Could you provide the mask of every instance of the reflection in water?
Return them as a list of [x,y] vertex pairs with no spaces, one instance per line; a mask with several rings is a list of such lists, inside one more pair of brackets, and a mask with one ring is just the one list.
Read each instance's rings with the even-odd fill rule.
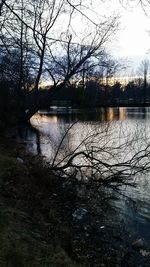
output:
[[57,115],[53,115],[51,116],[45,114],[41,114],[37,113],[37,115],[36,113],[32,119],[31,117],[31,122],[32,120],[34,124],[34,121],[40,122],[39,121],[43,123],[58,123],[58,119]]
[[[110,125],[115,124],[116,131],[120,129],[120,124],[123,125],[125,130],[121,130],[119,134],[124,138],[125,134],[131,132],[133,133],[138,123],[139,131],[149,136],[150,130],[150,108],[125,108],[110,108],[95,110],[83,110],[75,113],[71,113],[63,115],[59,114],[56,115],[52,114],[37,114],[31,118],[31,122],[32,126],[22,127],[18,128],[18,141],[20,142],[24,141],[26,145],[27,150],[35,154],[42,154],[49,162],[53,157],[53,153],[65,132],[69,124],[78,120],[77,126],[73,128],[73,134],[68,135],[62,148],[62,153],[65,153],[65,149],[71,150],[73,146],[75,146],[79,140],[89,129],[95,125],[101,126],[104,122],[109,122]],[[140,233],[144,235],[143,226],[144,223],[144,229],[148,228],[150,220],[150,211],[149,207],[150,191],[149,175],[147,173],[145,176],[137,177],[138,184],[137,188],[126,188],[125,193],[132,197],[135,201],[136,205],[136,209],[138,209],[138,213],[132,209],[128,202],[120,198],[120,200],[114,203],[116,208],[123,211],[122,216],[124,220]],[[111,135],[111,139],[116,137],[115,133]]]
[[148,107],[149,108],[143,107],[138,107],[136,108],[127,108],[127,117],[133,119],[140,119],[144,120],[150,117],[150,108]]
[[[84,132],[87,131],[88,125],[92,125],[98,124],[99,126],[106,122],[112,123],[116,123],[115,127],[119,126],[121,122],[127,125],[125,129],[123,134],[122,128],[121,131],[121,136],[128,131],[132,130],[133,131],[136,126],[136,122],[138,122],[138,125],[141,125],[141,130],[139,131],[144,131],[143,122],[147,122],[150,117],[150,110],[148,109],[144,110],[140,108],[121,108],[102,108],[98,110],[92,110],[92,112],[89,110],[80,110],[80,112],[73,114],[71,113],[63,115],[60,114],[56,115],[50,115],[38,114],[38,113],[31,118],[31,123],[33,127],[29,126],[25,128],[20,127],[18,130],[18,135],[20,140],[24,139],[27,144],[27,148],[36,154],[41,154],[48,157],[50,161],[53,145],[57,146],[66,130],[66,128],[69,124],[78,120],[78,124],[76,128],[76,132],[77,132],[76,136],[79,137],[80,132],[82,133],[84,125]],[[148,132],[148,129],[145,130]],[[76,137],[73,138],[76,140]],[[137,117],[138,121],[136,119]]]
[[[82,110],[78,113],[71,113],[63,115],[60,114],[56,115],[53,114],[51,115],[47,113],[45,116],[44,113],[34,115],[31,119],[31,123],[33,127],[32,129],[25,129],[21,132],[20,132],[19,136],[27,140],[30,140],[29,144],[28,149],[36,154],[42,154],[50,160],[52,158],[53,148],[57,146],[66,130],[66,127],[71,123],[78,121],[77,137],[79,137],[79,133],[83,131],[83,126],[85,126],[85,131],[87,131],[87,125],[97,124],[101,125],[101,123],[107,122],[112,123],[116,122],[117,123],[115,127],[120,126],[120,122],[124,122],[124,126],[126,123],[126,128],[121,129],[121,135],[126,134],[127,130],[129,132],[131,128],[133,132],[134,128],[136,128],[136,124],[138,121],[138,125],[141,125],[141,130],[139,131],[144,131],[143,124],[141,123],[146,122],[146,119],[150,118],[150,114],[149,109],[143,110],[143,108],[126,108],[123,107],[119,108],[103,108],[96,110],[92,109],[92,113],[90,110]],[[76,138],[74,135],[74,141]]]
[[121,120],[122,121],[127,119],[127,115],[126,108],[122,107],[120,107],[119,110],[119,120]]
[[[93,108],[91,113],[90,110],[82,110],[78,113],[71,113],[63,115],[60,114],[56,115],[52,114],[52,115],[48,114],[48,111],[45,116],[44,113],[38,113],[31,118],[31,123],[33,127],[32,132],[29,138],[33,138],[33,143],[31,149],[29,148],[31,150],[35,153],[44,155],[49,161],[52,159],[52,155],[55,148],[61,140],[65,132],[68,125],[74,122],[78,122],[76,129],[78,135],[74,135],[74,141],[71,143],[75,143],[83,131],[83,126],[85,126],[84,132],[87,132],[87,124],[93,124],[117,121],[122,121],[126,119],[126,108],[102,108],[94,111]],[[36,137],[31,137],[34,131]],[[37,140],[35,142],[34,138]],[[26,135],[26,139],[28,138]],[[41,142],[41,147],[40,145]]]
[[39,121],[43,123],[53,123],[51,124],[58,123],[71,123],[75,121],[81,121],[86,122],[91,121],[100,122],[109,121],[120,120],[122,121],[126,119],[127,117],[127,112],[126,108],[122,107],[121,108],[117,107],[119,108],[109,108],[89,109],[83,109],[79,110],[75,109],[71,112],[63,114],[63,113],[54,114],[50,112],[46,111],[46,113],[40,111],[40,112],[33,116],[31,120],[32,124],[33,125],[37,124]]
[[40,155],[41,153],[41,146],[40,139],[40,135],[39,131],[36,131],[36,140],[37,150],[37,154]]
[[110,121],[110,122],[115,120],[119,120],[121,121],[125,120],[127,116],[126,115],[126,109],[122,107],[120,108],[106,108],[105,111],[103,118],[101,121]]
[[39,130],[34,127],[31,126],[33,125],[26,123],[28,124],[20,124],[17,129],[17,141],[22,143],[26,144],[27,151],[30,151],[35,154],[40,155],[41,153],[41,147],[40,134]]

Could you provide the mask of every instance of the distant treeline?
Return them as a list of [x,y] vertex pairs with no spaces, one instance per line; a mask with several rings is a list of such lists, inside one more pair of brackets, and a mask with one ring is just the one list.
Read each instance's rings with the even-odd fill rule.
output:
[[64,88],[60,91],[56,91],[53,100],[54,104],[55,102],[68,103],[76,106],[85,106],[89,107],[90,106],[117,105],[122,104],[127,105],[138,104],[136,105],[146,104],[150,103],[150,85],[148,84],[145,85],[141,78],[134,81],[130,81],[125,86],[118,82],[116,82],[112,85],[106,84],[108,85],[103,84],[98,81],[91,79],[84,84],[81,82],[77,83],[69,84]]

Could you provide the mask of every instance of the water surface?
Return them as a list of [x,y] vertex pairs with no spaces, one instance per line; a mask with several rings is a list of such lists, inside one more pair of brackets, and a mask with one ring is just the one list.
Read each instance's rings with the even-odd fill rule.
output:
[[[142,137],[140,142],[136,142],[136,135],[134,144],[130,151],[126,151],[126,155],[123,157],[128,157],[130,153],[134,153],[134,150],[138,149],[142,149],[145,139],[148,144],[150,135],[150,108],[122,108],[93,109],[83,110],[62,109],[50,111],[41,111],[33,116],[31,119],[31,123],[32,127],[20,129],[18,140],[26,145],[26,149],[36,155],[41,154],[47,162],[51,163],[53,159],[54,154],[66,131],[66,130],[72,123],[76,122],[65,140],[64,144],[61,148],[61,155],[65,155],[68,151],[74,149],[84,136],[92,129],[96,127],[103,129],[104,126],[109,125],[111,129],[113,128],[112,132],[108,133],[109,137],[109,144],[112,145],[117,138],[117,142],[123,142],[127,136],[133,136],[140,133]],[[150,201],[150,174],[146,173],[133,178],[138,182],[136,188],[124,187],[122,193],[132,198],[134,202],[130,202],[127,198],[120,196],[118,200],[114,200],[112,204],[118,212],[120,218],[135,232],[137,236],[143,237],[150,245],[150,209],[149,205]],[[103,144],[103,139],[98,141]],[[105,134],[103,136],[106,142]],[[118,132],[119,134],[119,140],[118,137]]]

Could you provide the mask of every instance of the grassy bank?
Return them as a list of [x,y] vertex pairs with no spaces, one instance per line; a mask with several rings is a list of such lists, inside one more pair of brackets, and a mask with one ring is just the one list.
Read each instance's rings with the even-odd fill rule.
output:
[[[58,185],[57,179],[51,175],[46,167],[43,167],[42,161],[29,155],[25,154],[21,148],[16,149],[12,141],[1,137],[0,140],[0,245],[0,266],[12,266],[16,267],[27,266],[77,266],[69,257],[62,245],[62,235],[60,239],[58,233],[60,233],[59,224],[60,219],[55,207],[50,200],[51,197],[57,189]],[[66,231],[61,224],[61,232]]]

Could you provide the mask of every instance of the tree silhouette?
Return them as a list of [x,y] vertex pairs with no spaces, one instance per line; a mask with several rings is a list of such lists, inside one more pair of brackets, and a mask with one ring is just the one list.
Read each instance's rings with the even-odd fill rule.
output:
[[[28,120],[40,107],[39,91],[40,83],[45,77],[49,77],[53,85],[49,99],[52,95],[52,91],[62,89],[74,77],[78,76],[86,71],[87,62],[89,62],[88,69],[93,67],[97,59],[103,60],[105,54],[105,47],[107,42],[114,33],[117,27],[117,16],[101,17],[95,22],[90,15],[86,15],[86,11],[88,7],[88,2],[82,1],[78,4],[73,4],[73,2],[68,0],[64,1],[60,0],[46,0],[28,1],[24,0],[14,1],[7,0],[1,2],[0,8],[1,10],[1,19],[0,26],[1,30],[0,45],[1,49],[7,54],[7,59],[12,52],[17,49],[18,57],[19,78],[18,77],[16,106],[21,108],[22,112],[16,113],[17,120]],[[30,91],[29,100],[27,94],[25,103],[21,93],[23,87],[26,92]],[[77,20],[86,21],[81,26],[81,33],[75,25]],[[27,83],[27,75],[34,78],[34,84]],[[30,104],[33,97],[32,105]],[[48,95],[46,98],[48,103]]]

